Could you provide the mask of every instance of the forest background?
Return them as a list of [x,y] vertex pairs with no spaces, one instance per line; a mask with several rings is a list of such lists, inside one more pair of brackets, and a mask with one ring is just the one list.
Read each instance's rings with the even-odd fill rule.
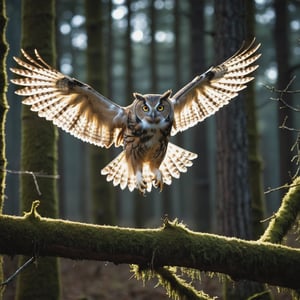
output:
[[[154,1],[155,17],[155,32],[151,33],[150,5],[148,1],[131,1],[130,28],[128,28],[128,8],[125,2],[120,0],[109,5],[109,1],[103,1],[103,24],[105,32],[104,55],[103,62],[108,65],[102,79],[107,85],[106,92],[101,92],[123,106],[132,101],[132,91],[144,93],[154,92],[159,93],[171,88],[175,92],[194,77],[191,64],[191,50],[195,42],[191,35],[190,1],[178,1],[177,7],[172,0]],[[275,36],[274,27],[276,16],[273,1],[256,1],[255,34],[258,42],[262,43],[261,51],[263,55],[258,62],[260,66],[255,75],[256,106],[258,121],[260,152],[263,164],[263,182],[264,190],[277,187],[287,182],[289,174],[293,175],[290,159],[296,154],[291,152],[291,148],[295,142],[295,134],[282,150],[279,146],[279,135],[285,130],[279,128],[284,120],[278,120],[278,111],[283,105],[275,99],[279,96],[265,86],[276,87],[278,68],[290,68],[291,73],[280,88],[284,89],[293,77],[299,73],[299,57],[300,49],[299,38],[300,22],[298,18],[299,6],[296,1],[286,1],[288,15],[287,24],[280,25],[287,28],[288,34],[287,38],[283,33]],[[170,187],[166,186],[164,193],[154,192],[145,198],[139,198],[134,193],[115,191],[115,214],[120,225],[158,225],[163,214],[168,214],[170,218],[176,217],[195,229],[212,231],[216,223],[216,129],[214,116],[198,126],[205,127],[204,136],[199,136],[200,129],[196,127],[185,132],[179,136],[181,146],[200,155],[193,167]],[[92,220],[90,196],[90,169],[88,145],[60,131],[59,146],[60,156],[59,178],[60,204],[60,217],[75,220]],[[86,55],[87,39],[85,25],[84,6],[82,1],[57,1],[57,43],[58,47],[57,64],[62,72],[87,82]],[[20,171],[20,146],[21,122],[20,118],[21,104],[20,99],[14,93],[14,87],[10,84],[8,94],[10,108],[7,119],[7,148],[8,170]],[[218,62],[214,55],[214,12],[213,1],[203,1],[204,13],[203,28],[199,29],[203,39],[202,52],[198,54],[202,72]],[[7,60],[7,67],[15,66],[12,57],[20,54],[21,14],[21,1],[13,0],[7,3],[8,20],[7,37],[10,47]],[[4,212],[19,214],[19,178],[17,174],[7,173],[7,200],[4,207]],[[277,211],[281,198],[280,191],[267,194],[265,201],[268,212]],[[296,115],[287,119],[287,126],[299,129],[299,120],[296,113],[283,109],[286,115]],[[287,56],[280,60],[285,66],[279,66],[277,61],[276,45],[286,45]],[[299,81],[295,79],[290,89],[299,89]],[[287,165],[284,175],[280,174],[280,164]],[[99,181],[106,181],[99,173],[104,165],[98,165]],[[288,39],[288,44],[281,43],[281,39]],[[173,199],[170,204],[166,193]],[[200,178],[198,169],[203,170]],[[7,75],[12,79],[12,72]],[[130,61],[130,69],[126,68]]]
[[[194,26],[198,26],[202,43],[198,57],[201,68],[198,73],[219,62],[214,54],[215,24],[214,1],[202,1],[201,9],[196,13],[202,13],[203,19],[192,19],[193,1],[127,1],[102,1],[103,52],[102,64],[106,66],[103,70],[101,86],[105,85],[105,90],[101,92],[121,105],[125,105],[131,101],[133,90],[142,93],[154,92],[161,93],[170,88],[175,92],[196,75],[192,52],[198,40],[192,34]],[[161,193],[154,192],[144,198],[135,193],[123,192],[111,187],[100,174],[100,169],[105,165],[95,164],[91,158],[95,152],[91,147],[60,131],[59,136],[59,217],[65,219],[94,222],[101,224],[113,224],[122,226],[151,227],[158,226],[166,214],[170,219],[177,218],[195,230],[209,232],[218,232],[216,161],[217,150],[215,117],[211,117],[202,124],[177,137],[181,146],[199,154],[199,157],[192,168]],[[265,191],[291,182],[297,171],[296,160],[291,160],[297,153],[297,132],[279,127],[300,128],[298,111],[289,108],[280,100],[281,94],[276,92],[273,88],[299,91],[299,60],[300,50],[299,33],[300,29],[299,12],[299,3],[296,1],[255,1],[255,35],[258,42],[262,43],[262,56],[259,61],[260,68],[255,72],[255,92],[259,147],[263,177],[262,184]],[[86,48],[87,44],[85,9],[83,1],[57,1],[56,7],[57,21],[57,65],[62,72],[73,76],[88,83]],[[20,99],[13,93],[15,88],[9,85],[8,96],[10,108],[7,118],[7,183],[4,213],[17,215],[21,213],[19,201],[19,176],[30,176],[26,174],[20,174],[21,106]],[[21,33],[21,1],[11,0],[7,2],[8,19],[7,38],[10,49],[7,60],[7,67],[15,66],[11,56],[19,56]],[[283,193],[281,189],[264,195],[264,216],[268,217],[279,208]],[[299,109],[296,93],[286,93],[284,99],[291,107]],[[99,199],[94,198],[94,176],[92,172],[98,173],[103,193],[98,191]],[[107,155],[111,157],[115,156],[115,151],[111,150]],[[283,5],[278,9],[279,2]]]

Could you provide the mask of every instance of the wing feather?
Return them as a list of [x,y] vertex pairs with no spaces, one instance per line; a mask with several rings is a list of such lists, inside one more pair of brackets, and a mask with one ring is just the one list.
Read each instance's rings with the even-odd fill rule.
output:
[[254,39],[249,46],[240,50],[234,55],[223,63],[215,67],[212,67],[207,71],[201,75],[197,76],[189,83],[180,90],[173,96],[172,101],[174,105],[174,121],[171,133],[174,136],[178,131],[182,131],[197,124],[220,109],[220,108],[229,103],[230,100],[237,96],[239,92],[245,88],[247,83],[254,79],[249,74],[256,70],[259,65],[253,65],[261,55],[256,53],[261,44],[256,44]]
[[118,147],[122,142],[122,138],[120,138],[126,125],[127,113],[126,109],[116,104],[97,92],[89,86],[75,79],[64,75],[47,64],[35,50],[35,60],[22,49],[23,59],[13,57],[19,68],[11,68],[11,71],[20,77],[10,80],[15,84],[21,86],[21,89],[17,90],[16,94],[25,97],[22,102],[27,105],[31,105],[31,110],[37,112],[39,116],[53,122],[54,124],[78,138],[84,141],[103,147],[110,147],[113,143]]

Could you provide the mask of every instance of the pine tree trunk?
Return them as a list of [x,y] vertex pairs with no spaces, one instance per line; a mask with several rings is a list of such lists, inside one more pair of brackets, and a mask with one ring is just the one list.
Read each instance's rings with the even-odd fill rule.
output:
[[[48,175],[57,175],[57,140],[58,136],[57,131],[52,124],[40,118],[26,107],[22,106],[22,130],[21,153],[21,167],[22,171],[41,172]],[[55,59],[55,32],[54,28],[55,16],[55,1],[24,0],[22,3],[22,46],[28,53],[32,54],[34,48],[38,48],[40,53],[50,65],[54,65]],[[36,265],[32,265],[23,271],[18,278],[17,291],[17,300],[51,299],[58,299],[60,294],[58,263],[57,258],[42,258],[38,260]],[[21,210],[24,211],[30,209],[32,201],[39,198],[41,202],[41,210],[44,216],[56,218],[58,215],[58,211],[57,186],[56,179],[48,178],[37,178],[39,192],[31,176],[22,176],[21,177]],[[32,240],[32,255],[38,256],[40,253],[35,253],[37,245]],[[22,263],[29,258],[22,257],[20,261]]]
[[[248,149],[249,143],[247,133],[247,123],[245,103],[245,94],[240,94],[231,103],[216,114],[217,142],[217,179],[219,232],[227,236],[233,236],[245,239],[250,239],[252,235],[251,196],[249,181]],[[246,27],[246,14],[245,5],[246,1],[234,0],[215,1],[216,25],[216,45],[217,61],[220,62],[231,56],[241,45],[245,39]],[[257,292],[261,291],[261,287],[254,283],[247,281],[241,281],[233,286],[230,282],[226,281],[225,294],[227,299],[245,299]]]
[[[125,49],[126,73],[126,79],[127,77],[126,84],[126,106],[132,101],[133,85],[133,80],[134,82],[133,75],[133,47],[131,38],[132,28],[131,21],[132,23],[132,10],[131,5],[133,1],[131,0],[126,0],[127,14],[127,21]],[[147,208],[146,207],[147,204],[145,202],[142,195],[136,190],[133,192],[134,214],[134,223],[136,227],[141,227],[145,224],[146,212],[151,211],[151,207]]]
[[[250,194],[248,182],[248,145],[245,108],[245,98],[242,94],[237,97],[227,106],[221,110],[216,114],[217,132],[217,178],[219,201],[218,205],[219,219],[219,228],[221,232],[228,236],[234,236],[247,239],[251,238],[250,217]],[[215,5],[216,17],[216,46],[217,62],[223,61],[234,53],[242,44],[245,34],[245,25],[244,21],[245,13],[244,1],[234,0],[227,0],[225,1],[217,1]]]
[[[4,203],[5,193],[5,189],[6,167],[7,163],[5,153],[5,127],[6,117],[8,106],[6,95],[7,85],[7,78],[5,69],[6,65],[6,58],[8,50],[8,45],[7,45],[5,36],[7,23],[6,11],[5,4],[5,0],[0,0],[0,32],[1,36],[0,41],[0,53],[1,57],[0,68],[0,121],[0,179],[0,214],[2,214],[3,207]],[[4,281],[3,280],[3,259],[0,255],[0,282]],[[2,299],[3,289],[0,289],[0,300]]]
[[[99,90],[102,94],[106,95],[107,93],[106,82],[104,73],[105,67],[104,63],[103,34],[102,27],[103,29],[102,3],[99,1],[85,0],[86,24],[88,40],[87,57],[87,80],[89,84]],[[92,145],[90,147],[90,163],[92,200],[93,204],[92,206],[94,223],[103,224],[116,224],[116,212],[115,195],[113,186],[104,179],[100,174],[100,168],[106,165],[109,161],[109,153],[106,149],[102,149]]]
[[[208,143],[207,134],[208,126],[207,122],[203,122],[199,124],[195,130],[194,140],[195,140],[196,153],[200,153],[199,162],[199,167],[195,169],[196,182],[195,195],[197,195],[194,202],[195,208],[195,218],[197,226],[201,231],[209,232],[211,223],[210,221],[209,186],[209,173],[207,156],[208,158]],[[191,55],[192,77],[202,73],[207,66],[205,64],[205,49],[204,32],[205,28],[204,23],[204,5],[203,1],[193,0],[190,1],[191,21]]]
[[[262,159],[259,153],[259,137],[257,125],[257,116],[255,96],[254,82],[251,82],[248,87],[245,98],[247,121],[248,143],[249,176],[249,180],[251,197],[252,219],[252,239],[258,239],[262,234],[264,229],[263,225],[260,221],[264,219],[265,207],[264,202],[265,200],[263,192],[262,175]],[[252,37],[255,36],[254,27],[254,14],[255,6],[253,1],[246,1],[246,5],[247,17],[246,21],[247,25],[247,35],[248,43],[251,42]]]

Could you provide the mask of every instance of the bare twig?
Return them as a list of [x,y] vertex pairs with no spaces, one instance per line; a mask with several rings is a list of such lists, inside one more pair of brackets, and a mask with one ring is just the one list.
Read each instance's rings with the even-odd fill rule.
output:
[[284,94],[293,94],[300,93],[300,90],[291,90],[289,89],[293,82],[296,78],[296,76],[293,76],[289,82],[283,90],[274,88],[276,87],[266,85],[264,86],[272,92],[274,93],[278,93],[280,97],[276,98],[269,98],[272,100],[280,102],[284,104],[284,107],[282,108],[288,108],[294,111],[299,112],[300,112],[300,109],[297,108],[287,103],[284,99]]
[[264,194],[268,194],[272,192],[278,191],[282,189],[286,189],[298,186],[298,184],[294,185],[284,184],[284,185],[274,188],[268,188],[268,190],[264,192]]
[[287,93],[291,94],[300,93],[300,90],[289,90],[289,88],[293,82],[296,78],[296,76],[293,76],[287,85],[282,91],[282,89],[278,89],[272,86],[270,86],[266,84],[263,85],[272,92],[275,93],[280,93],[281,95]]
[[21,266],[9,277],[3,282],[0,284],[0,288],[2,288],[10,283],[17,275],[29,265],[35,261],[36,257],[34,256],[32,257],[28,260]]
[[39,185],[37,179],[38,178],[44,178],[55,179],[59,179],[59,175],[51,175],[45,174],[42,172],[24,171],[20,171],[5,169],[1,169],[8,173],[22,175],[31,175],[33,179],[35,186],[37,192],[40,197],[42,194],[40,190]]
[[295,161],[296,166],[298,166],[295,173],[294,178],[299,175],[300,169],[300,131],[299,131],[295,142],[291,149],[291,151],[296,151],[296,153],[294,157],[292,158],[292,162]]
[[27,174],[32,175],[33,173],[35,177],[46,178],[54,179],[58,179],[61,177],[58,175],[51,175],[45,174],[42,172],[25,171],[21,171],[5,169],[4,171],[6,171],[8,173],[23,175],[21,174],[29,175]]
[[284,129],[295,132],[299,132],[300,134],[300,129],[298,129],[290,127],[287,126],[286,123],[288,119],[288,116],[286,116],[283,121],[282,125],[279,126],[280,129]]
[[[296,170],[294,175],[291,174],[291,179],[295,179],[298,175],[300,172],[300,129],[287,126],[286,124],[287,124],[288,117],[286,116],[283,121],[282,125],[278,128],[283,129],[293,132],[295,132],[297,135],[295,143],[293,144],[291,148],[291,152],[296,152],[296,154],[292,157],[291,161],[296,163]],[[276,89],[273,87],[265,86],[272,92],[274,92],[279,94],[279,98],[270,98],[273,100],[283,103],[284,107],[284,108],[288,108],[296,112],[300,112],[300,108],[291,105],[287,103],[284,99],[284,95],[289,93],[290,94],[300,93],[300,90],[291,90],[289,89],[296,77],[297,76],[293,76],[287,85],[283,90]],[[268,193],[272,191],[280,190],[280,189],[289,187],[288,185],[284,185],[275,189],[271,189],[265,193]]]
[[260,220],[260,223],[264,223],[271,220],[272,219],[276,217],[276,213],[273,213],[272,215],[262,220]]

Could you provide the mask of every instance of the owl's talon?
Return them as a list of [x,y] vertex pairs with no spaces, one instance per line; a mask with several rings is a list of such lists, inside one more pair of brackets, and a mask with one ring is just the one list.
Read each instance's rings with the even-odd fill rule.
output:
[[136,186],[137,184],[137,188],[142,195],[144,196],[146,191],[147,185],[147,184],[144,180],[141,172],[137,172],[136,179],[137,181]]
[[153,179],[153,184],[155,188],[159,188],[160,192],[162,191],[163,187],[163,183],[162,174],[160,170],[158,169],[156,169],[154,173],[155,175]]
[[155,189],[156,188],[159,188],[160,192],[162,192],[164,183],[162,182],[164,181],[156,179],[153,184],[154,184]]
[[137,189],[138,187],[139,193],[143,196],[145,196],[146,192],[146,187],[147,187],[145,182],[143,180],[143,183],[139,185],[138,185]]

